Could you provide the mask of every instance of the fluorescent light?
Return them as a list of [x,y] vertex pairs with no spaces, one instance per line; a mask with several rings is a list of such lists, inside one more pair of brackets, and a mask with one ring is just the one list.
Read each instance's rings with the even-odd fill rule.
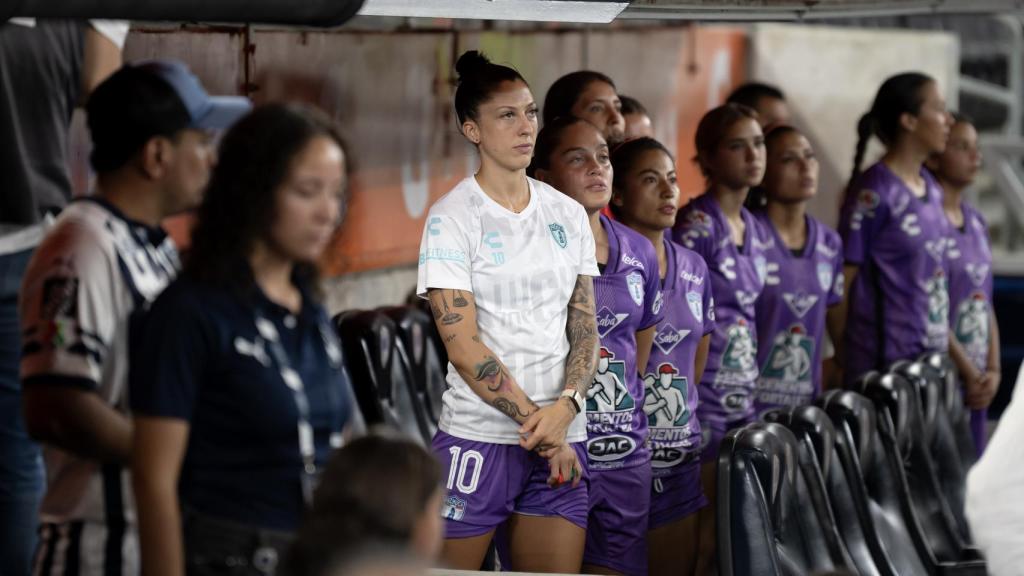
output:
[[382,16],[500,20],[545,21],[591,23],[609,23],[630,4],[628,0],[367,0],[358,14],[366,16]]

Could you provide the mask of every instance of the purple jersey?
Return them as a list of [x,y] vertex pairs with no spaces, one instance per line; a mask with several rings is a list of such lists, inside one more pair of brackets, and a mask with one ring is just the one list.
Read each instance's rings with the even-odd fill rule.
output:
[[714,331],[715,323],[712,319],[714,304],[707,266],[701,256],[665,238],[666,271],[662,289],[664,301],[664,317],[656,329],[654,343],[644,376],[645,395],[644,411],[648,419],[650,444],[655,478],[675,473],[681,464],[692,461],[699,451],[701,440],[701,427],[696,413],[698,402],[697,382],[694,377],[694,366],[697,349],[702,337]]
[[774,245],[766,249],[767,271],[764,289],[756,305],[758,342],[758,364],[761,369],[755,398],[756,410],[760,413],[777,406],[795,406],[811,403],[821,390],[821,349],[825,331],[826,308],[841,303],[844,282],[842,272],[842,244],[838,234],[810,216],[806,216],[807,242],[798,255],[785,246],[768,214],[761,211],[755,215],[774,240]]
[[840,231],[843,237],[845,263],[860,267],[849,296],[845,344],[846,354],[846,380],[851,381],[873,369],[884,369],[897,360],[915,358],[925,351],[946,351],[948,347],[948,299],[946,269],[950,227],[941,205],[942,192],[932,176],[923,168],[921,174],[926,184],[926,195],[920,199],[883,163],[879,162],[864,172],[848,194],[840,217]]
[[601,344],[600,355],[594,380],[587,394],[588,466],[595,471],[631,467],[650,461],[650,452],[645,442],[647,435],[647,420],[643,411],[644,391],[638,375],[636,341],[636,333],[658,323],[662,316],[662,299],[657,257],[649,240],[638,233],[602,215],[601,223],[608,236],[609,244],[608,262],[602,274],[594,279],[597,326]]
[[763,288],[766,269],[764,251],[772,242],[753,215],[743,207],[741,214],[746,226],[743,247],[734,244],[728,223],[717,202],[709,193],[692,201],[678,216],[672,232],[674,239],[702,256],[709,267],[715,301],[715,329],[712,335],[707,363],[699,388],[699,415],[703,424],[713,423],[730,427],[752,420],[754,413],[752,394],[758,374],[756,359],[757,337],[755,330],[755,303]]
[[951,234],[952,241],[949,253],[949,277],[950,325],[958,341],[964,348],[968,356],[978,369],[983,371],[988,368],[988,352],[991,332],[990,315],[993,289],[992,260],[986,223],[981,214],[974,208],[963,202],[964,227],[959,230],[954,230]]

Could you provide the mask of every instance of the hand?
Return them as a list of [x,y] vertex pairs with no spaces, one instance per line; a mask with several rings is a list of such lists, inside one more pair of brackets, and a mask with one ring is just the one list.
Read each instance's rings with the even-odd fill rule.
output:
[[522,425],[519,430],[521,447],[529,451],[539,449],[541,456],[547,458],[550,450],[564,444],[569,426],[576,416],[576,412],[569,399],[564,397],[551,404],[539,409],[530,416]]
[[968,387],[965,397],[965,404],[970,408],[976,410],[987,408],[991,403],[997,393],[1001,380],[1001,374],[996,371],[988,371],[981,375],[973,386]]
[[550,468],[550,474],[547,483],[551,488],[559,488],[570,482],[572,488],[577,487],[583,475],[583,469],[579,462],[576,452],[569,443],[563,443],[551,450],[552,455],[548,460]]

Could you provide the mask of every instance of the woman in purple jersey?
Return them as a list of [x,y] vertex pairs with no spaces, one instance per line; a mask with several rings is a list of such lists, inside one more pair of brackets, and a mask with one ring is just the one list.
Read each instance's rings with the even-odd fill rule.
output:
[[644,409],[644,389],[637,370],[646,366],[662,306],[657,257],[650,242],[640,234],[601,214],[612,194],[612,170],[606,141],[598,129],[587,121],[564,116],[546,125],[539,135],[530,173],[582,204],[588,214],[596,245],[596,258],[601,274],[593,280],[601,349],[597,371],[587,395],[587,464],[590,475],[590,509],[584,561],[585,573],[647,574],[647,529],[651,475],[650,451],[647,445],[647,419]]
[[[915,358],[927,351],[948,351],[947,251],[951,229],[942,209],[941,189],[922,164],[932,155],[945,150],[951,119],[936,81],[920,73],[903,73],[887,79],[880,88],[870,111],[860,119],[854,169],[840,216],[840,230],[844,245],[845,309],[840,312],[845,319],[845,343],[840,349],[846,383],[852,382],[871,370],[883,370],[896,360]],[[862,173],[860,167],[871,135],[877,136],[887,148],[881,160]]]
[[945,151],[928,162],[928,166],[935,175],[943,190],[943,205],[946,216],[954,229],[949,271],[950,317],[951,335],[950,350],[966,389],[965,402],[972,410],[971,425],[979,457],[984,448],[987,438],[986,422],[987,409],[998,389],[1001,380],[999,332],[992,304],[992,260],[986,223],[979,211],[963,199],[963,191],[972,183],[981,163],[977,132],[970,121],[960,116],[954,116],[955,120]]
[[711,505],[700,512],[700,546],[698,573],[703,574],[713,567],[715,551],[715,506],[716,470],[719,445],[729,429],[742,426],[754,420],[753,392],[758,374],[756,359],[755,303],[763,288],[766,271],[765,249],[770,246],[770,237],[744,205],[751,188],[761,183],[765,165],[764,139],[756,112],[744,105],[726,104],[707,113],[699,123],[696,136],[697,161],[707,180],[707,192],[694,200],[678,214],[672,233],[672,239],[701,254],[707,264],[715,297],[715,330],[712,334],[707,363],[699,385],[700,399],[698,410],[705,442],[701,457],[703,487]]
[[770,130],[765,138],[767,159],[764,183],[758,194],[766,204],[754,214],[774,238],[773,246],[766,250],[768,266],[765,287],[756,305],[760,373],[755,402],[758,414],[779,406],[796,406],[812,402],[822,390],[822,351],[826,331],[833,342],[841,341],[841,321],[838,312],[843,290],[841,242],[838,234],[807,213],[807,202],[817,194],[819,166],[810,142],[794,127],[782,126]]
[[703,372],[714,327],[714,306],[707,266],[700,255],[670,240],[666,232],[675,223],[679,197],[674,157],[660,142],[650,138],[640,138],[616,147],[612,157],[614,171],[612,211],[625,224],[648,238],[655,248],[664,301],[663,319],[657,326],[651,355],[643,372],[645,391],[644,410],[648,417],[653,473],[648,538],[649,574],[656,575],[693,574],[696,566],[698,545],[698,511],[708,504],[701,485],[700,452],[701,426],[696,414],[698,398],[697,387]]

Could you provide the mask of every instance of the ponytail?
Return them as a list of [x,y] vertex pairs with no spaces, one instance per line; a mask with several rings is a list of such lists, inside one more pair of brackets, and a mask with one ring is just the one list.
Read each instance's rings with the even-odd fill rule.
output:
[[861,169],[868,144],[872,135],[875,131],[875,120],[871,112],[866,112],[860,119],[857,125],[857,141],[856,145],[852,171],[846,189],[846,194],[849,195],[858,178],[861,174]]

